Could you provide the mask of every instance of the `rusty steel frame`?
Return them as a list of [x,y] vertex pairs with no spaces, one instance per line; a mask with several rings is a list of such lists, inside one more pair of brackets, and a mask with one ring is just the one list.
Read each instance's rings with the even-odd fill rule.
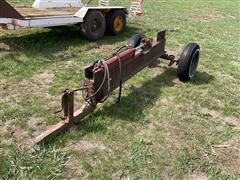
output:
[[[164,30],[157,33],[157,42],[146,43],[137,48],[127,48],[117,54],[112,55],[111,57],[105,60],[109,71],[110,79],[110,92],[108,88],[107,89],[108,84],[105,80],[102,87],[96,94],[94,94],[101,85],[103,81],[104,73],[104,68],[101,63],[97,62],[90,66],[85,68],[85,72],[84,87],[76,90],[65,90],[62,99],[62,109],[57,112],[63,111],[64,116],[58,124],[54,125],[44,132],[37,137],[35,142],[38,144],[46,141],[50,139],[55,135],[65,130],[66,130],[74,124],[82,120],[86,116],[91,113],[97,108],[97,104],[102,102],[102,101],[108,94],[114,90],[119,87],[119,82],[121,78],[123,83],[132,77],[140,71],[146,67],[152,64],[156,59],[161,58],[169,60],[171,64],[177,61],[174,56],[166,54],[165,47],[166,40],[165,36],[166,30]],[[74,112],[74,92],[83,90],[86,102],[80,109]],[[121,62],[121,69],[119,68],[120,64]],[[149,42],[149,40],[145,41]]]
[[10,18],[23,19],[23,16],[17,11],[7,2],[4,0],[0,0],[0,8],[1,6],[0,11],[1,9],[0,13],[0,17],[3,18]]

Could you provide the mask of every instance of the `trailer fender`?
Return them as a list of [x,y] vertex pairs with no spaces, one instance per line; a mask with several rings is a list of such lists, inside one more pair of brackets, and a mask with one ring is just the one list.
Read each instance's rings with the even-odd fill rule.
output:
[[89,9],[90,8],[84,7],[83,7],[73,16],[78,17],[82,19],[85,17]]

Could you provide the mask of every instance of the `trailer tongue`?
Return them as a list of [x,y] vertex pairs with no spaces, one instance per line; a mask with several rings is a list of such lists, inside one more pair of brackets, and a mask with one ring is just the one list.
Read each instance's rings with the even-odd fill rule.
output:
[[[175,59],[175,56],[167,54],[165,50],[165,42],[166,44],[165,34],[166,30],[158,32],[157,37],[157,41],[154,42],[153,40],[140,35],[136,35],[131,38],[127,45],[122,47],[110,57],[105,60],[99,60],[89,67],[85,68],[84,86],[74,90],[66,89],[63,94],[62,99],[62,109],[56,112],[58,113],[62,111],[64,115],[59,123],[51,127],[37,137],[35,142],[38,144],[46,141],[50,139],[55,135],[67,129],[76,123],[83,120],[85,116],[93,112],[97,108],[97,104],[102,103],[106,100],[111,92],[119,87],[119,94],[118,101],[120,101],[122,84],[144,68],[152,64],[156,59],[161,58],[170,61],[169,66],[174,64],[178,65],[178,76],[183,82],[191,79],[196,71],[199,59],[200,51],[200,47],[195,43],[189,43],[184,49],[179,59]],[[74,94],[78,91],[82,91],[83,96],[85,103],[80,109],[74,112]]]

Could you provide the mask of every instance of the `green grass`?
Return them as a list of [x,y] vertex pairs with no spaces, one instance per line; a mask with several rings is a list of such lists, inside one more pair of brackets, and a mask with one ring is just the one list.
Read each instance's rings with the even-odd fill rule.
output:
[[[24,29],[13,31],[6,31],[0,30],[0,82],[1,158],[0,179],[30,179],[34,177],[38,179],[128,179],[193,179],[192,177],[215,179],[240,179],[240,162],[239,158],[240,138],[240,42],[239,36],[240,18],[240,3],[234,0],[224,1],[172,1],[163,1],[149,0],[144,3],[144,16],[129,20],[126,30],[122,35],[115,37],[107,36],[95,42],[90,42],[82,38],[77,29],[72,27],[57,29],[40,28],[36,29]],[[167,62],[161,61],[157,67],[145,69],[136,76],[124,84],[123,95],[120,105],[115,103],[117,96],[117,91],[93,114],[67,132],[53,139],[48,145],[34,148],[29,146],[36,135],[59,120],[52,114],[55,110],[60,108],[60,93],[66,88],[77,88],[83,83],[83,68],[98,59],[109,56],[115,48],[121,46],[135,33],[141,33],[155,39],[158,30],[168,28],[167,39],[167,47],[178,54],[186,43],[194,41],[201,45],[201,59],[198,71],[192,81],[187,83],[180,83],[176,77],[176,69],[167,67]],[[31,5],[32,0],[8,0],[15,5]],[[129,6],[128,0],[123,0],[120,5]],[[220,145],[227,145],[227,148],[216,148]],[[82,100],[77,96],[79,107]],[[119,2],[113,0],[113,5]]]
[[59,152],[57,151],[53,148],[39,147],[35,147],[32,151],[33,152],[28,152],[28,150],[23,148],[20,146],[16,146],[11,148],[10,152],[6,155],[1,157],[1,164],[3,165],[0,171],[1,171],[1,178],[4,179],[16,179],[14,178],[23,179],[32,179],[33,176],[38,179],[45,179],[46,177],[50,179],[55,179],[61,176],[62,171],[64,167],[66,159],[66,157],[65,153]]

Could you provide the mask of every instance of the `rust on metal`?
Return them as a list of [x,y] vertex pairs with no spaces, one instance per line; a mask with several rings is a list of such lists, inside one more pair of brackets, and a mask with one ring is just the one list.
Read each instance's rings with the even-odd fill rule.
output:
[[6,29],[7,31],[7,24],[0,24],[0,29]]
[[0,0],[0,18],[10,18],[23,19],[24,17],[15,9],[8,3],[4,0]]
[[166,53],[162,55],[161,58],[167,60],[169,60],[170,61],[168,65],[168,66],[172,66],[174,64],[178,65],[179,60],[177,59],[176,58],[174,55],[170,55],[165,52]]
[[95,110],[96,107],[90,104],[86,104],[88,105],[83,105],[82,107],[69,117],[65,117],[65,119],[63,119],[58,123],[52,126],[44,132],[38,136],[37,137],[35,140],[35,143],[38,144],[43,143],[49,140],[56,135],[66,130],[71,127],[74,123],[78,123],[80,121],[86,116]]
[[[84,117],[93,112],[96,108],[98,103],[104,102],[102,101],[108,97],[108,96],[112,91],[119,87],[119,80],[121,79],[123,83],[129,79],[140,71],[154,62],[158,58],[166,56],[165,47],[166,40],[165,37],[165,30],[158,33],[156,42],[153,42],[153,40],[146,38],[143,39],[140,46],[135,48],[127,47],[122,51],[115,54],[103,61],[97,61],[92,65],[85,68],[85,74],[84,83],[83,87],[75,90],[65,90],[62,99],[62,109],[57,112],[63,111],[64,115],[61,121],[57,124],[51,127],[36,138],[36,143],[41,143],[46,141],[50,139],[55,135],[65,130],[66,130],[74,124],[84,119]],[[86,102],[80,109],[74,112],[74,93],[77,91],[83,91],[83,96]]]

